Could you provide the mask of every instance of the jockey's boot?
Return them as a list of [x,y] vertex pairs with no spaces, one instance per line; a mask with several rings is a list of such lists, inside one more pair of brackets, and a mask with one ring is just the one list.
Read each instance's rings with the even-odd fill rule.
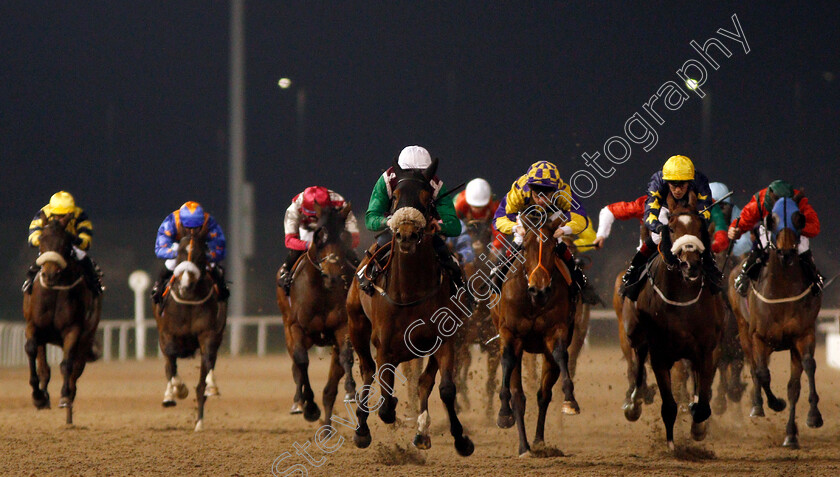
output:
[[712,294],[718,294],[723,288],[723,282],[724,278],[722,273],[718,268],[710,247],[707,247],[701,255],[701,264],[704,275],[708,279],[709,289]]
[[173,276],[173,271],[163,268],[159,275],[158,279],[155,283],[150,293],[152,299],[154,304],[160,304],[168,281]]
[[571,301],[574,302],[577,298],[577,294],[580,293],[587,288],[588,284],[586,277],[578,266],[571,252],[565,242],[560,241],[555,245],[554,252],[564,263],[567,267],[571,276],[572,282],[571,293],[572,291]]
[[373,285],[380,272],[377,261],[373,258],[379,248],[378,244],[374,244],[371,248],[365,252],[365,259],[363,259],[364,265],[355,273],[359,283],[359,289],[371,297],[375,291]]
[[757,248],[753,248],[747,258],[743,263],[739,274],[734,281],[735,288],[739,295],[746,297],[748,293],[750,281],[752,279],[756,279],[761,267],[763,260],[763,251]]
[[292,269],[300,256],[304,253],[304,251],[298,250],[290,250],[280,270],[280,275],[278,278],[278,286],[281,286],[284,290],[286,295],[289,296],[293,275]]
[[101,294],[104,288],[101,281],[102,271],[92,260],[87,253],[83,258],[79,260],[86,283],[88,287],[92,292],[94,297],[95,297]]
[[443,269],[447,270],[455,286],[456,294],[459,289],[463,289],[466,291],[464,304],[468,309],[472,309],[474,305],[472,295],[466,287],[466,282],[463,270],[455,257],[450,251],[445,241],[439,235],[435,235],[432,242],[439,261]]
[[814,285],[811,289],[813,296],[819,296],[824,286],[824,279],[817,268],[811,251],[808,250],[799,255],[801,265],[806,276]]
[[229,289],[226,284],[223,267],[218,263],[217,263],[209,267],[210,274],[213,279],[216,286],[217,286],[218,296],[219,301],[226,302],[230,295]]
[[655,246],[651,246],[652,242],[648,241],[644,242],[632,259],[630,264],[622,279],[622,283],[619,291],[621,295],[628,298],[632,301],[636,301],[640,292],[643,287],[642,274],[646,264],[651,257],[655,254],[656,250]]
[[31,294],[35,276],[36,276],[40,268],[36,263],[32,263],[26,273],[26,279],[23,284],[21,289],[23,293]]

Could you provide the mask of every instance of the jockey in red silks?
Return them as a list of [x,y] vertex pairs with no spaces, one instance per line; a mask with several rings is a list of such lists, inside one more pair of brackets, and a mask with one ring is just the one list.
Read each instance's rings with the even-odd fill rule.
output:
[[[285,238],[284,243],[289,252],[281,268],[278,281],[288,295],[293,277],[292,268],[300,256],[309,248],[318,221],[316,206],[323,208],[329,207],[339,209],[345,207],[347,201],[339,194],[322,186],[311,186],[295,196],[286,211],[284,220]],[[345,220],[345,230],[350,236],[352,242],[346,251],[347,258],[354,267],[358,265],[359,261],[353,249],[359,244],[359,232],[356,219],[351,210]]]
[[177,254],[180,241],[188,231],[206,227],[207,231],[206,239],[208,251],[208,270],[218,289],[218,299],[225,302],[230,295],[224,277],[224,271],[220,263],[225,256],[226,239],[220,225],[216,221],[198,202],[188,201],[177,210],[169,214],[160,225],[157,235],[155,246],[155,253],[158,258],[165,260],[164,266],[151,292],[153,301],[156,304],[161,302],[166,284],[172,275],[176,264]]
[[[771,213],[775,202],[781,198],[792,198],[800,210],[793,214],[793,221],[800,235],[798,250],[801,264],[806,275],[816,286],[812,287],[812,293],[819,295],[825,282],[816,267],[809,245],[809,239],[817,236],[820,231],[820,222],[817,214],[802,192],[793,188],[788,182],[781,180],[775,180],[768,187],[757,192],[743,209],[739,218],[732,221],[729,228],[728,235],[731,241],[738,238],[746,231],[752,230],[756,227],[763,227],[759,222]],[[736,290],[743,296],[747,296],[750,279],[757,279],[761,264],[764,260],[764,251],[756,240],[748,257],[743,264],[741,272],[735,281]],[[756,236],[760,237],[764,234],[759,232]]]
[[612,224],[616,220],[622,220],[638,219],[641,224],[644,213],[647,196],[641,196],[634,201],[628,202],[621,201],[610,204],[601,209],[599,213],[599,222],[596,235],[596,239],[593,243],[597,249],[603,247],[605,240],[610,236]]
[[[454,204],[456,213],[459,219],[465,222],[472,220],[487,220],[492,223],[493,216],[500,202],[493,196],[490,184],[484,179],[480,178],[476,178],[467,183],[466,189],[462,191],[455,197]],[[498,239],[502,234],[496,228],[491,225],[492,233],[492,248],[499,251],[502,247]]]

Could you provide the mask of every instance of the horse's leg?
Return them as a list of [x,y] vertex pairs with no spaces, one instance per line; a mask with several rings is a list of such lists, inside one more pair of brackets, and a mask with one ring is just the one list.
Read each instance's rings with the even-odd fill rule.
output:
[[419,391],[417,384],[423,368],[423,358],[418,358],[403,362],[400,364],[407,381],[407,418],[412,419],[416,418],[419,407],[419,400],[418,402]]
[[338,391],[338,385],[341,378],[345,375],[345,371],[341,363],[339,344],[335,343],[331,348],[330,365],[327,382],[323,390],[322,398],[322,402],[324,409],[324,417],[321,422],[322,425],[331,426],[333,410]]
[[353,348],[347,336],[346,327],[343,333],[345,337],[337,341],[341,344],[339,358],[340,364],[344,371],[344,383],[345,393],[344,402],[355,403],[356,385],[352,372],[354,360]]
[[[354,438],[354,442],[358,448],[367,448],[371,442],[371,434],[367,422],[370,404],[368,401],[372,387],[373,379],[376,369],[376,365],[370,351],[371,323],[363,314],[359,304],[358,309],[359,316],[354,316],[357,310],[351,306],[350,297],[348,297],[348,314],[351,315],[349,322],[349,330],[352,346],[359,358],[360,372],[363,386],[357,395],[357,415],[358,423]],[[354,285],[349,292],[359,294],[357,289]]]
[[690,393],[688,391],[688,378],[690,371],[688,363],[684,360],[677,360],[671,369],[672,392],[678,405],[678,410],[684,413],[688,412],[688,405],[692,401]]
[[727,360],[722,358],[718,360],[718,372],[719,378],[718,389],[713,399],[713,410],[716,415],[721,415],[725,413],[727,406],[727,391],[731,386],[731,380],[729,374],[731,363]]
[[308,375],[308,367],[309,363],[308,350],[311,345],[306,338],[302,330],[299,326],[291,326],[291,332],[292,342],[294,343],[291,353],[294,366],[299,377],[299,381],[296,381],[300,391],[300,395],[304,418],[310,422],[316,422],[322,413],[315,401],[315,396]]
[[416,448],[425,450],[431,448],[430,431],[430,418],[428,410],[428,400],[434,386],[435,378],[438,368],[437,358],[433,355],[431,355],[424,370],[417,380],[418,384],[417,387],[419,402],[418,431],[414,439],[413,443]]
[[48,390],[48,386],[51,376],[51,370],[47,360],[46,352],[47,348],[47,344],[38,345],[37,358],[37,370],[40,383],[40,389],[43,393],[45,400],[45,406],[38,409],[50,408],[50,400]]
[[73,371],[76,359],[84,358],[78,355],[78,343],[81,331],[78,326],[74,326],[64,335],[63,346],[63,359],[60,366],[64,380],[61,392],[61,397],[59,405],[60,408],[66,408],[66,424],[72,424],[72,413],[73,397],[75,394],[75,382],[72,378]]
[[755,363],[755,375],[763,390],[767,398],[767,404],[773,411],[778,412],[782,411],[786,406],[786,402],[782,399],[775,396],[771,389],[771,374],[769,368],[769,360],[772,349],[755,336],[753,342],[753,352]]
[[590,316],[590,305],[579,303],[576,309],[574,331],[569,349],[569,363],[568,365],[570,378],[574,379],[576,372],[576,368],[577,362],[585,342],[588,331]]
[[287,351],[292,362],[291,367],[294,383],[295,381],[295,392],[292,405],[290,411],[292,415],[303,413],[302,400],[302,394],[301,387],[302,377],[301,372],[294,358],[294,352],[296,343],[291,330],[293,325],[289,324],[288,326],[284,326],[284,333]]
[[744,360],[743,351],[741,351],[740,356],[735,356],[729,364],[729,386],[727,390],[727,395],[730,400],[737,403],[741,401],[743,394],[746,389],[747,385],[742,379],[742,372],[744,365]]
[[[642,404],[644,400],[646,392],[646,372],[645,363],[648,353],[648,345],[645,343],[640,345],[634,350],[635,360],[635,379],[633,385],[633,390],[630,395],[629,402],[624,405],[624,413],[627,420],[632,422],[638,420],[642,412]],[[669,386],[670,384],[670,373],[669,375]],[[668,392],[670,395],[670,386]]]
[[711,415],[710,401],[712,396],[712,389],[716,367],[716,359],[715,349],[710,350],[706,350],[705,354],[700,354],[704,359],[700,362],[694,362],[690,364],[694,370],[695,390],[697,401],[689,404],[689,410],[692,416],[691,434],[693,439],[697,441],[703,440],[706,435],[707,426],[705,422]]
[[467,410],[471,407],[469,402],[467,381],[472,359],[471,349],[470,351],[471,340],[467,340],[468,336],[457,346],[456,375],[456,385],[458,392],[458,406],[460,411],[462,402]]
[[580,408],[574,396],[574,385],[568,367],[568,360],[569,358],[567,338],[561,337],[557,342],[552,352],[553,357],[560,369],[560,378],[562,382],[562,389],[564,393],[564,401],[562,405],[562,413],[569,415],[576,415],[580,413]]
[[395,389],[394,385],[396,372],[396,368],[398,364],[396,359],[378,350],[377,355],[377,379],[379,382],[381,395],[384,400],[383,404],[379,407],[378,414],[381,420],[387,424],[393,424],[396,420],[396,409],[398,401],[395,395]]
[[754,362],[750,362],[750,374],[753,385],[752,392],[752,407],[750,413],[750,417],[765,417],[763,405],[763,398],[761,389],[761,385],[758,379],[756,371],[756,366]]
[[661,417],[665,426],[667,446],[671,450],[675,449],[674,443],[673,430],[678,411],[678,407],[672,392],[672,385],[670,368],[674,363],[670,363],[658,362],[653,355],[651,358],[651,364],[657,382],[662,403],[661,408]]
[[440,397],[446,408],[450,423],[450,432],[455,440],[455,447],[460,456],[470,456],[474,451],[474,445],[468,436],[464,435],[463,427],[457,415],[456,404],[455,363],[455,354],[454,343],[451,341],[443,344],[435,354],[437,357],[441,375],[441,381],[439,385],[439,391]]
[[33,403],[37,409],[45,409],[50,407],[48,394],[46,392],[46,387],[41,387],[41,381],[37,364],[38,360],[39,350],[44,348],[47,345],[39,345],[35,337],[34,329],[27,326],[26,331],[26,336],[25,351],[29,359],[30,373],[30,378],[29,382],[32,389],[32,395]]
[[[534,441],[534,446],[542,445],[544,441],[544,432],[547,410],[553,395],[552,390],[560,375],[560,368],[553,355],[545,352],[542,370],[541,386],[537,394],[539,412]],[[559,340],[552,343],[547,343],[548,349],[559,346]]]
[[527,440],[524,418],[526,409],[526,398],[522,382],[522,363],[523,353],[520,349],[515,356],[515,363],[513,371],[511,374],[511,403],[516,424],[519,436],[519,456],[522,457],[528,456],[530,452],[530,447]]
[[796,342],[797,349],[802,357],[802,365],[808,377],[809,383],[809,403],[810,407],[806,423],[808,427],[815,428],[823,427],[823,420],[821,414],[818,408],[819,397],[817,393],[815,380],[816,362],[814,358],[815,344],[815,337],[813,333],[810,333],[805,336]]
[[488,419],[492,419],[493,400],[498,385],[497,380],[497,371],[499,367],[501,358],[499,347],[494,343],[492,343],[487,350],[487,378],[485,386],[486,407],[485,412]]
[[516,351],[513,342],[500,338],[504,340],[501,345],[502,351],[501,361],[502,373],[502,382],[499,396],[501,404],[497,419],[497,426],[503,429],[511,428],[514,424],[513,410],[510,405],[511,396],[510,385],[511,377],[515,367],[517,367]]
[[786,437],[782,446],[794,449],[799,449],[798,433],[798,429],[795,421],[796,417],[796,405],[800,396],[801,388],[801,377],[803,370],[803,365],[802,358],[795,346],[790,349],[791,366],[790,371],[790,376],[787,387],[787,392],[788,400],[790,404],[789,417],[786,427]]
[[216,359],[221,336],[217,336],[216,331],[208,331],[199,336],[199,344],[201,355],[201,361],[199,381],[196,387],[196,395],[198,406],[198,416],[195,428],[195,432],[203,430],[204,407],[208,396],[211,394],[207,392],[209,381],[215,388],[215,383],[212,378],[212,373],[215,366]]

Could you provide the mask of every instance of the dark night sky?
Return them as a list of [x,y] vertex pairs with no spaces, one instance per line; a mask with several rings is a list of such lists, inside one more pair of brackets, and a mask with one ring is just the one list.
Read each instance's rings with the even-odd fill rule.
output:
[[[439,174],[450,186],[481,174],[501,193],[535,160],[553,160],[567,177],[584,166],[579,154],[598,151],[609,137],[622,134],[624,122],[667,80],[679,81],[675,72],[687,59],[699,57],[688,43],[718,37],[734,54],[729,58],[714,54],[721,66],[703,87],[713,95],[711,158],[701,158],[701,101],[694,95],[677,111],[664,111],[656,147],[646,154],[638,145],[614,177],[600,180],[597,193],[585,202],[591,214],[610,201],[631,199],[643,193],[648,178],[671,154],[687,154],[713,180],[728,182],[740,204],[771,180],[782,176],[805,190],[822,218],[823,232],[813,243],[827,275],[837,272],[840,213],[832,204],[840,153],[840,40],[837,4],[793,2],[782,5],[695,2],[601,3],[596,8],[569,2],[491,5],[487,2],[246,2],[247,176],[255,185],[259,229],[279,234],[283,211],[293,195],[308,185],[323,184],[348,196],[361,216],[377,176],[404,145],[421,143],[442,160]],[[15,258],[23,248],[29,219],[55,190],[69,189],[97,223],[140,216],[156,222],[187,199],[199,200],[227,224],[227,166],[229,5],[225,2],[3,2],[1,3],[0,154],[5,178],[0,194],[4,209],[2,227]],[[736,13],[752,51],[746,55],[740,45],[715,33],[719,27],[734,31],[731,15]],[[306,90],[302,148],[299,144],[295,96],[298,86]],[[284,75],[294,79],[293,89],[279,90],[276,81]],[[135,240],[151,249],[155,229]]]

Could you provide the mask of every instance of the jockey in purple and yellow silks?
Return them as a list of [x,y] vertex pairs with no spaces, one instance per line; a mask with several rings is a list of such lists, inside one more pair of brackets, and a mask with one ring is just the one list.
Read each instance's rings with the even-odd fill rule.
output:
[[[668,209],[663,207],[669,196],[679,203],[687,203],[690,191],[696,195],[696,207],[698,211],[703,211],[702,216],[706,223],[711,219],[710,207],[713,203],[712,194],[707,177],[695,168],[690,158],[677,154],[668,159],[661,170],[653,174],[649,182],[644,215],[644,224],[650,232],[650,236],[640,246],[623,278],[621,293],[632,301],[636,301],[644,282],[642,275],[648,260],[656,254],[661,240],[669,238],[667,225]],[[701,265],[712,293],[716,293],[721,290],[723,277],[712,255],[712,246],[708,231],[708,226],[703,226]],[[666,253],[662,255],[667,259],[674,256]]]
[[[87,284],[94,296],[98,296],[103,290],[101,279],[102,273],[89,256],[88,251],[92,240],[93,226],[86,212],[75,204],[75,200],[71,194],[65,191],[59,191],[51,196],[49,203],[40,209],[29,225],[29,233],[28,242],[33,247],[39,247],[42,228],[46,225],[41,216],[42,211],[48,221],[52,219],[61,218],[69,214],[71,216],[65,228],[68,233],[73,236],[72,255],[80,264]],[[33,263],[27,273],[27,278],[22,287],[23,293],[31,293],[33,280],[40,269],[38,265]]]
[[[576,286],[575,292],[582,290],[587,286],[587,279],[576,264],[573,256],[561,238],[565,235],[577,235],[584,231],[590,223],[586,214],[579,202],[575,200],[569,185],[563,182],[556,166],[548,161],[540,161],[531,165],[527,173],[519,177],[512,185],[509,192],[503,197],[495,214],[493,226],[501,233],[507,235],[514,234],[514,241],[517,245],[521,244],[526,231],[517,215],[532,205],[542,206],[548,209],[559,210],[569,213],[569,220],[555,231],[554,237],[557,241],[553,251],[563,260],[571,273],[573,282]],[[509,263],[502,254],[493,272],[494,287],[500,291],[502,283],[506,275]]]
[[225,236],[220,226],[210,214],[205,212],[198,202],[188,201],[167,216],[159,227],[155,244],[155,253],[158,258],[165,260],[165,267],[161,272],[159,278],[152,291],[152,298],[155,303],[160,303],[166,283],[170,278],[175,267],[179,243],[187,229],[195,229],[206,226],[209,269],[210,274],[218,287],[219,300],[224,301],[228,298],[229,294],[224,277],[224,271],[220,264],[225,255]]

